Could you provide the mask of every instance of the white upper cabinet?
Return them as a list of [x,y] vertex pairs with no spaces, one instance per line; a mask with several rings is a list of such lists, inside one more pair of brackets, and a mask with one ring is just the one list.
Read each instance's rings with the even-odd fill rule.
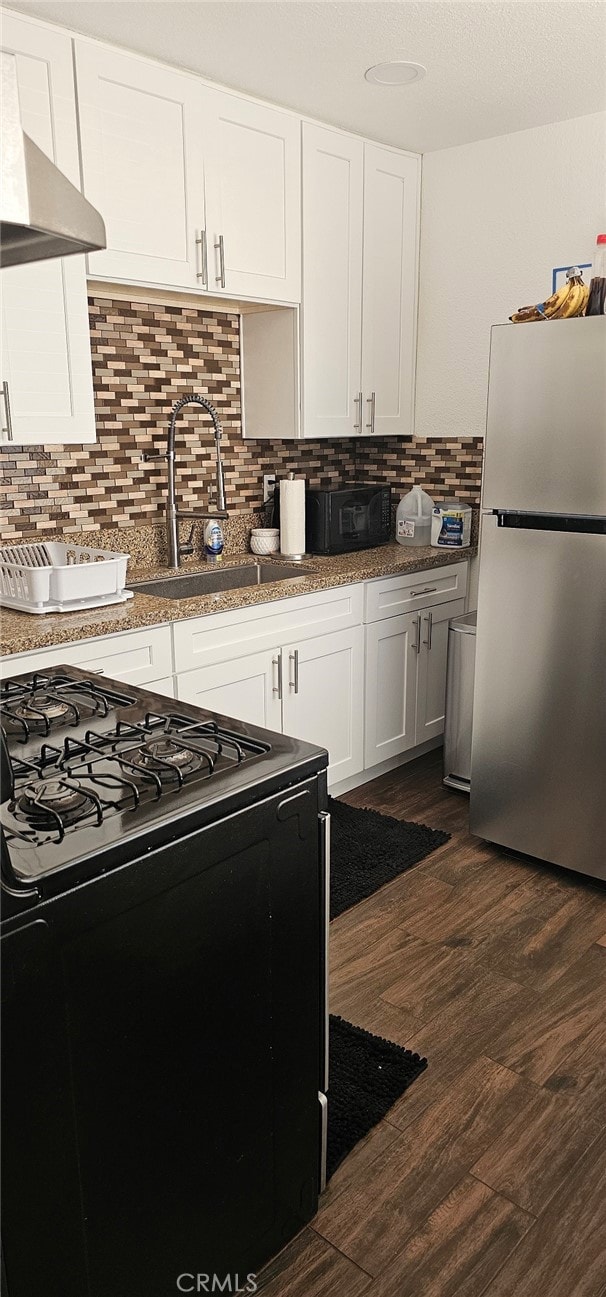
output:
[[410,435],[413,431],[420,175],[420,159],[371,144],[364,144],[364,243],[363,266],[362,381],[365,400],[364,435]]
[[206,290],[215,295],[244,296],[296,302],[300,297],[300,122],[294,115],[213,89],[191,75],[91,42],[75,41],[84,191],[105,217],[108,236],[107,250],[89,256],[90,275],[182,288]]
[[302,325],[302,436],[311,438],[339,436],[412,433],[416,331],[420,176],[420,159],[330,129],[303,124],[303,260]]
[[158,64],[90,42],[76,40],[75,48],[84,194],[100,211],[106,223],[107,249],[89,256],[89,272],[94,276],[188,288],[204,286],[199,277],[203,272],[202,232],[205,227],[204,152],[204,87],[193,78]]
[[[2,269],[2,335],[1,358],[2,406],[2,441],[23,444],[89,443],[95,440],[95,430],[90,343],[84,255],[74,255],[64,259],[54,259]],[[2,48],[16,57],[21,117],[24,129],[75,185],[79,185],[77,130],[70,38],[63,34],[4,13],[2,24]]]
[[363,229],[363,166],[364,146],[362,140],[304,122],[303,127],[303,291],[302,314],[302,418],[304,435],[309,438],[351,436],[360,421],[361,391],[362,249]]
[[205,141],[208,256],[208,289],[213,292],[225,292],[232,296],[245,296],[295,302],[300,301],[301,225],[300,200],[300,121],[291,114],[219,91],[208,90],[209,121]]

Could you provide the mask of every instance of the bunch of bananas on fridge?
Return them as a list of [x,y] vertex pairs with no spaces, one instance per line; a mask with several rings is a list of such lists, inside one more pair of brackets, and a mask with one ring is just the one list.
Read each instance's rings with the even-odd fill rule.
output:
[[584,314],[589,296],[589,286],[583,282],[582,273],[578,267],[574,266],[567,270],[565,283],[544,302],[538,304],[520,308],[509,317],[512,322],[525,322],[542,320],[570,318]]

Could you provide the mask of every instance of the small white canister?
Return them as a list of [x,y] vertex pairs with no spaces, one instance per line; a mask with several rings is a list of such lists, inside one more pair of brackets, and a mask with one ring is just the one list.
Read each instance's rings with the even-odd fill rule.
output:
[[454,499],[445,501],[433,508],[431,527],[431,546],[438,548],[464,548],[470,546],[472,508],[461,501]]

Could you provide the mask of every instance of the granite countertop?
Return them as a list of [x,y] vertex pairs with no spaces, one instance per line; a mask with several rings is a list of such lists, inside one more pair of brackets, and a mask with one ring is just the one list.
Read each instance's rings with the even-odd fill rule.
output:
[[[59,614],[36,615],[3,609],[1,614],[0,655],[29,652],[76,641],[268,602],[383,577],[433,568],[468,559],[477,554],[477,545],[461,550],[436,549],[429,546],[402,547],[394,541],[383,546],[348,555],[306,558],[303,566],[307,574],[293,579],[177,600],[139,593],[126,603],[90,610]],[[129,566],[128,581],[134,582],[175,575],[175,569]],[[222,567],[255,562],[255,556],[250,552],[225,558]],[[191,562],[179,569],[180,575],[209,570],[205,562]]]

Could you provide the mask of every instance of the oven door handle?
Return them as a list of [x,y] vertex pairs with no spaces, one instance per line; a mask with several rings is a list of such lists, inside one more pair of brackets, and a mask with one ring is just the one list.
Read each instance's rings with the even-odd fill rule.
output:
[[320,863],[322,874],[323,916],[323,969],[322,1006],[324,1037],[322,1084],[322,1090],[327,1093],[329,1081],[329,935],[330,913],[330,867],[331,821],[330,813],[322,811],[319,815],[320,843]]

